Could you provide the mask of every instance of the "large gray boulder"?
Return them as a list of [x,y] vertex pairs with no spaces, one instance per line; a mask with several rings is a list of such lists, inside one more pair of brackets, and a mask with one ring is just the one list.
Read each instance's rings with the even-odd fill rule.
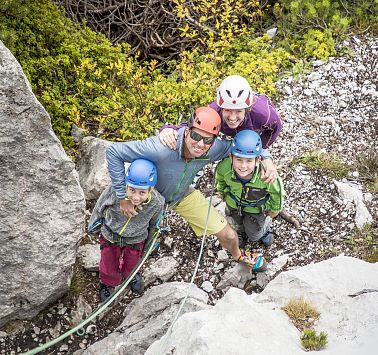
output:
[[59,298],[67,292],[71,280],[78,242],[82,234],[84,225],[85,200],[73,163],[67,156],[52,129],[49,115],[37,100],[19,64],[0,40],[0,181],[1,189],[0,224],[0,326],[13,319],[31,318],[46,306]]
[[272,307],[256,303],[252,297],[246,295],[244,291],[231,287],[224,297],[211,309],[186,314],[179,318],[171,333],[162,338],[149,347],[145,355],[153,355],[173,353],[179,355],[189,354],[204,355],[270,354],[291,355],[301,354],[298,350],[299,332],[292,326],[284,313]]
[[129,304],[124,313],[126,316],[122,324],[112,333],[104,339],[93,344],[85,350],[80,350],[74,353],[77,355],[140,355],[144,354],[149,345],[164,334],[175,317],[180,306],[182,299],[187,295],[187,300],[180,314],[191,312],[209,308],[207,304],[208,297],[206,293],[200,289],[195,285],[182,282],[173,282],[156,286],[150,289],[141,297],[134,300]]
[[320,317],[315,330],[327,332],[329,345],[323,354],[332,355],[353,354],[376,355],[378,332],[378,263],[372,264],[350,257],[339,256],[325,261],[282,273],[267,285],[262,294],[249,296],[242,290],[231,288],[224,297],[211,309],[186,314],[179,318],[169,334],[152,344],[145,354],[150,355],[172,353],[179,355],[192,353],[198,355],[258,354],[303,355],[308,353],[300,346],[300,334],[281,308],[293,297],[303,297],[320,311]]
[[359,342],[359,338],[365,334],[367,330],[376,329],[378,334],[378,263],[372,264],[351,257],[340,256],[315,264],[309,265],[283,273],[270,282],[257,299],[260,302],[272,302],[281,307],[292,297],[303,297],[314,305],[321,315],[316,327],[318,331],[322,330],[328,332],[329,350],[346,342],[349,347]]

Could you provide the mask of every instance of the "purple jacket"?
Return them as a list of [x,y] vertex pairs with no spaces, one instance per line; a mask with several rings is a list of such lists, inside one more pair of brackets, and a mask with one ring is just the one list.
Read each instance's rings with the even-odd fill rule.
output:
[[[239,127],[235,129],[230,128],[222,119],[221,130],[221,138],[232,139],[240,130],[251,129],[259,133],[261,137],[263,145],[263,148],[267,148],[276,140],[282,129],[282,121],[280,116],[276,109],[270,100],[266,95],[256,95],[252,106],[248,112],[245,119]],[[222,118],[221,109],[215,101],[208,106],[217,111]],[[187,124],[183,124],[179,126],[165,125],[161,128],[172,128],[177,129]]]

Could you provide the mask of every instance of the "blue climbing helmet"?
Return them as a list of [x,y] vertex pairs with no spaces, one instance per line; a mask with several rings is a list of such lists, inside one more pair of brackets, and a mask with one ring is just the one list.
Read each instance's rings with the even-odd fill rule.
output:
[[258,133],[252,130],[243,130],[238,133],[235,136],[232,143],[231,152],[232,155],[243,158],[256,158],[261,156],[262,147],[262,143],[261,138]]
[[157,169],[154,163],[146,159],[135,159],[131,164],[128,169],[126,173],[125,181],[128,186],[139,189],[148,189],[155,186],[157,182]]

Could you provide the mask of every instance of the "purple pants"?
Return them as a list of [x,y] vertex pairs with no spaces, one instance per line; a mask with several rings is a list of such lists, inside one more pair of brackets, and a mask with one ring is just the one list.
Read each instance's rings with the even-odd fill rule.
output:
[[[128,246],[123,247],[117,246],[104,246],[101,250],[101,257],[99,265],[99,275],[101,283],[102,283],[108,286],[115,287],[121,284],[123,280],[128,276],[141,258],[143,254],[143,250],[145,241],[143,241],[132,245],[132,247]],[[100,240],[100,247],[107,241],[101,235]]]

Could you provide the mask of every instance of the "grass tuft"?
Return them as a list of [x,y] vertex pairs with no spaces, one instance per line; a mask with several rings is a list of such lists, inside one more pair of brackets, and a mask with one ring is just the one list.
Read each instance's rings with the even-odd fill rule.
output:
[[294,298],[290,299],[288,303],[282,308],[286,313],[296,327],[298,329],[302,331],[303,329],[312,327],[315,321],[319,319],[319,314],[315,308],[308,302],[302,297],[298,298],[294,297]]
[[346,242],[353,251],[359,255],[366,261],[371,262],[376,262],[378,258],[378,229],[376,225],[372,224],[367,224],[361,229],[355,228],[352,232],[352,234],[347,238]]
[[71,282],[68,293],[68,296],[71,300],[82,293],[85,287],[86,282],[85,275],[84,271],[79,262],[76,262],[74,269],[73,278],[72,276]]
[[335,154],[330,154],[320,151],[312,151],[307,153],[300,157],[293,159],[290,165],[296,165],[301,164],[307,167],[312,170],[318,170],[331,175],[332,177],[340,179],[347,176],[349,169],[347,165]]
[[369,189],[371,192],[378,193],[378,152],[375,147],[370,149],[367,153],[358,157],[357,165],[357,169],[359,173],[361,179],[367,181],[369,184]]

